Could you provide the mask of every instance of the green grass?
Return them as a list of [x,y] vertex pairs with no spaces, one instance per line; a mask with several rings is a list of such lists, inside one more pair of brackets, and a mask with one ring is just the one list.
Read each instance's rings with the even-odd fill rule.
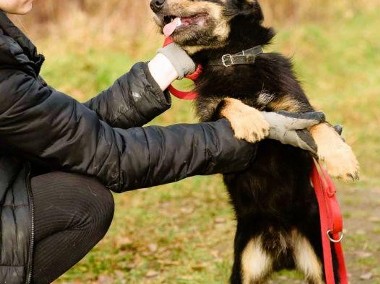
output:
[[[314,105],[325,112],[330,122],[344,125],[344,136],[358,156],[361,166],[361,181],[352,185],[340,184],[343,209],[348,225],[346,243],[347,259],[353,283],[357,283],[361,274],[372,272],[374,276],[368,283],[380,283],[379,223],[362,222],[373,216],[378,216],[380,179],[380,70],[380,42],[378,38],[380,23],[380,8],[367,13],[327,19],[322,22],[312,22],[277,28],[279,33],[275,43],[267,50],[276,50],[293,57],[294,64],[306,91]],[[57,282],[89,283],[105,276],[112,283],[226,283],[229,276],[232,257],[232,243],[235,224],[225,191],[219,176],[209,177],[194,177],[181,182],[147,190],[136,191],[115,196],[116,210],[114,221],[109,232],[99,245],[77,265]],[[63,56],[57,58],[53,44],[41,42],[48,58],[43,74],[50,84],[84,101],[112,83],[117,77],[127,70],[136,59],[129,57],[126,53],[94,45],[92,50],[82,50],[78,47],[69,47]],[[175,100],[172,108],[152,123],[164,125],[179,122],[195,122],[191,103]],[[279,283],[285,283],[283,278],[300,278],[296,273],[279,274]],[[358,252],[365,251],[371,255],[356,260]],[[365,234],[360,233],[362,226]]]

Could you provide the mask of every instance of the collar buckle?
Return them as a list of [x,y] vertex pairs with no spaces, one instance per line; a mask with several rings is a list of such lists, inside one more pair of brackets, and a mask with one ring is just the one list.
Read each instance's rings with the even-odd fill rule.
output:
[[232,55],[230,54],[224,54],[222,57],[222,62],[225,67],[229,67],[233,65],[234,64],[234,60]]

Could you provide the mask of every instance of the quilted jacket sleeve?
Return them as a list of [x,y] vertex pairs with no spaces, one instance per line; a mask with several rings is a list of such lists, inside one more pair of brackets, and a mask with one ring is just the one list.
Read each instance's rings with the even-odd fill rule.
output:
[[97,114],[70,97],[47,86],[35,77],[25,72],[12,69],[0,68],[0,144],[5,145],[19,155],[46,163],[55,168],[96,176],[109,188],[117,192],[172,182],[194,175],[231,172],[244,169],[254,155],[255,147],[243,141],[235,139],[229,124],[226,120],[190,125],[175,125],[167,127],[140,127],[125,129],[113,128],[99,118]]
[[162,92],[160,88],[150,74],[146,63],[136,63],[129,72],[118,78],[111,87],[102,92],[97,96],[85,103],[86,106],[97,113],[99,117],[113,127],[126,128],[141,126],[145,124],[169,108],[171,104],[170,94]]

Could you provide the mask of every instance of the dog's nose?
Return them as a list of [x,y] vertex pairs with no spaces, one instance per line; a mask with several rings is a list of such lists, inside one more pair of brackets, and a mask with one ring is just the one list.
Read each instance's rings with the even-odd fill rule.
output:
[[166,0],[152,0],[150,4],[151,9],[156,13],[160,11],[164,5],[164,4]]

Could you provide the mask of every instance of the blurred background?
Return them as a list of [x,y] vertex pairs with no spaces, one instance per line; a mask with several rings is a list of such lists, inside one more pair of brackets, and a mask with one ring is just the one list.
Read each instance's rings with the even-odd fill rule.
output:
[[[325,112],[330,123],[344,125],[344,137],[353,148],[361,162],[361,181],[353,184],[344,184],[337,181],[340,202],[345,219],[345,233],[344,246],[351,279],[351,283],[380,283],[380,49],[380,0],[303,0],[260,0],[266,19],[265,24],[274,26],[278,34],[268,51],[277,51],[293,58],[296,71],[313,105]],[[55,283],[227,283],[232,261],[232,249],[235,221],[220,176],[207,177],[194,177],[181,182],[156,188],[115,195],[116,207],[115,219],[107,236],[88,256]],[[33,12],[26,16],[11,18],[28,35],[47,58],[42,73],[49,84],[81,101],[94,96],[128,70],[136,62],[149,60],[164,40],[154,25],[147,0],[72,0],[60,1],[36,1]],[[172,108],[152,123],[161,125],[196,121],[191,102],[174,100]],[[281,272],[274,278],[272,283],[303,283],[301,276],[295,273]]]

